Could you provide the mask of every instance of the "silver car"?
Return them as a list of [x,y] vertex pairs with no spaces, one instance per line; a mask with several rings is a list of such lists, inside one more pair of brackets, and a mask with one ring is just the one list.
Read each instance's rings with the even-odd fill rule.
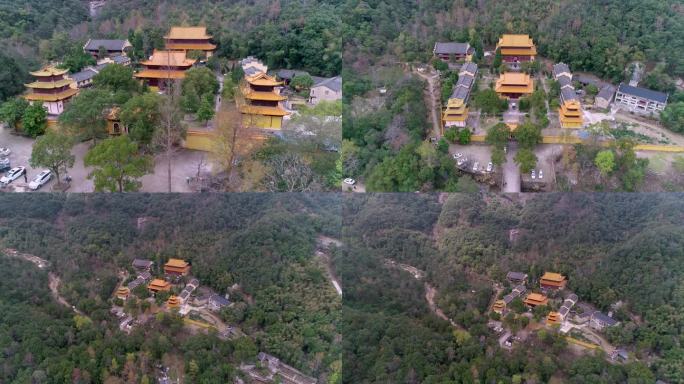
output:
[[8,185],[9,184],[26,173],[26,171],[25,167],[21,166],[13,168],[9,171],[1,178],[0,179],[0,184],[4,185]]
[[29,184],[29,188],[32,190],[36,190],[40,188],[44,185],[47,184],[52,177],[52,172],[49,170],[44,170],[38,174]]

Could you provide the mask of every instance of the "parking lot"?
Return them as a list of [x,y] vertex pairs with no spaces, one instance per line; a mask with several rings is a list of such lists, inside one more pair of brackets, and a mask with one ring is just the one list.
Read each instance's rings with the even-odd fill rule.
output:
[[[556,158],[561,155],[563,146],[556,144],[543,144],[537,146],[534,151],[537,158],[537,165],[534,170],[535,172],[535,177],[533,180],[531,172],[521,175],[523,183],[555,183],[554,163]],[[540,170],[542,175],[541,179],[539,178]]]
[[[491,153],[492,147],[488,145],[477,145],[473,144],[467,145],[451,144],[449,148],[449,152],[451,156],[458,153],[462,154],[462,158],[466,159],[461,166],[457,165],[458,167],[471,173],[480,173],[485,172],[488,164],[491,160]],[[473,168],[476,162],[477,164],[477,168],[475,172]],[[495,172],[498,170],[494,169],[492,170]]]
[[[211,167],[208,155],[204,152],[181,149],[174,154],[172,161],[172,192],[191,192],[190,187],[187,182],[187,178],[195,176],[199,162],[203,159],[202,173],[210,172]],[[12,151],[9,157],[11,167],[22,166],[26,167],[28,181],[32,180],[43,168],[35,169],[28,165],[34,140],[23,136],[13,134],[10,129],[3,126],[0,130],[0,147],[7,147]],[[68,169],[68,175],[72,178],[68,192],[94,192],[94,187],[93,181],[86,178],[92,169],[83,165],[83,158],[92,145],[92,142],[83,142],[75,145],[72,151],[76,159],[73,167]],[[154,173],[146,175],[141,179],[143,185],[140,191],[147,192],[168,192],[168,180],[166,160],[165,156],[156,156]],[[20,192],[29,191],[23,176],[2,190]],[[54,178],[38,191],[50,192],[55,182]],[[63,178],[67,175],[59,175]]]

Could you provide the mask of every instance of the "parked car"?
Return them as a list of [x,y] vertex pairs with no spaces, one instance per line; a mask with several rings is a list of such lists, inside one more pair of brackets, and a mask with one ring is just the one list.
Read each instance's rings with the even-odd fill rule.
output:
[[462,157],[457,160],[457,165],[460,166],[461,166],[467,162],[467,158],[463,157]]
[[536,179],[536,172],[537,171],[533,170],[531,172],[531,177],[532,179]]
[[453,155],[453,157],[454,159],[458,159],[462,157],[464,155],[461,153],[457,153]]
[[543,173],[541,169],[540,169],[538,174],[538,178],[541,179],[543,178]]
[[473,171],[477,171],[479,166],[479,163],[477,162],[475,162],[472,169]]
[[11,168],[10,161],[8,157],[0,157],[0,171],[5,171]]
[[0,184],[4,185],[8,185],[9,184],[26,173],[26,171],[25,167],[22,166],[13,168],[9,171],[1,178],[0,179]]
[[356,184],[356,181],[354,179],[350,178],[345,178],[343,181],[345,184],[352,185]]
[[38,174],[34,179],[29,182],[29,188],[32,190],[36,190],[40,188],[48,182],[52,177],[52,172],[49,170],[44,170]]
[[488,173],[489,172],[492,172],[493,168],[493,163],[491,162],[489,162],[486,169]]
[[9,148],[5,147],[0,147],[0,157],[6,157],[10,155],[11,154],[11,150]]

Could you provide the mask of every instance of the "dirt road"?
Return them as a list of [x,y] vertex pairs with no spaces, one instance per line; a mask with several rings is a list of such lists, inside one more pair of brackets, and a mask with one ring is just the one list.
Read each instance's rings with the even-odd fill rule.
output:
[[[441,308],[439,308],[435,302],[435,297],[438,293],[437,289],[427,282],[424,282],[425,292],[425,298],[431,311],[438,317],[450,323],[455,328],[462,330],[465,329],[446,315]],[[416,280],[422,280],[425,276],[425,272],[413,266],[407,264],[397,263],[396,261],[389,259],[385,259],[385,264],[391,267],[400,269],[410,273]]]
[[438,85],[437,79],[439,78],[437,74],[428,75],[417,71],[414,71],[415,74],[424,79],[428,82],[428,93],[426,96],[426,98],[429,103],[429,107],[431,111],[431,115],[433,126],[433,131],[432,136],[438,138],[441,136],[441,125],[439,116],[441,112],[441,104],[438,98],[439,93],[435,92]]
[[[321,250],[317,250],[315,254],[323,263],[328,278],[335,289],[339,296],[342,296],[343,292],[340,284],[335,274],[334,268],[332,267],[332,263],[329,255]],[[320,235],[318,238],[318,242],[320,246],[326,250],[332,245],[338,247],[342,247],[343,243],[337,239]]]

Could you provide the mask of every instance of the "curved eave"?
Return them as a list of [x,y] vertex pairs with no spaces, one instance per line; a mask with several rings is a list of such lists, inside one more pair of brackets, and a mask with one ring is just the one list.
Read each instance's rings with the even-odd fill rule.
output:
[[24,95],[24,99],[31,101],[40,101],[53,102],[60,101],[68,99],[72,97],[78,93],[78,89],[68,89],[63,92],[56,94],[45,94],[31,93]]
[[287,97],[279,95],[274,93],[268,92],[250,92],[243,95],[247,99],[253,100],[270,101],[282,101],[287,100]]
[[37,89],[53,89],[60,88],[71,85],[73,82],[72,80],[64,79],[63,80],[52,82],[48,82],[38,81],[26,84],[24,85],[28,88]]
[[246,114],[259,115],[274,116],[278,116],[280,117],[285,116],[290,114],[283,109],[278,107],[270,107],[258,106],[244,105],[240,107],[240,112]]

